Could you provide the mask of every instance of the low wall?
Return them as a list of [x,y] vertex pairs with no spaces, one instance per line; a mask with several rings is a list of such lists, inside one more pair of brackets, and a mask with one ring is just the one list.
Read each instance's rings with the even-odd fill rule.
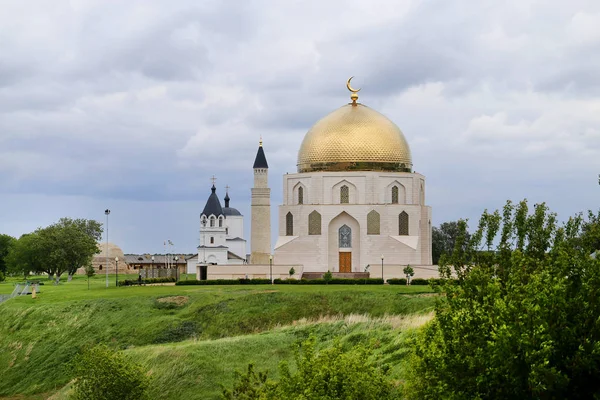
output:
[[[238,279],[242,278],[255,279],[259,278],[266,279],[270,279],[272,273],[272,279],[286,279],[290,278],[289,272],[292,267],[296,272],[290,277],[294,279],[300,279],[302,275],[303,269],[303,265],[273,265],[272,270],[268,264],[247,264],[245,265],[209,265],[207,268],[207,280],[224,279]],[[200,277],[200,268],[198,267],[196,277],[199,281]]]
[[[421,266],[415,265],[411,265],[415,274],[411,279],[418,278],[426,279],[435,278],[439,278],[438,265],[425,265]],[[407,265],[399,265],[383,264],[383,275],[384,279],[399,278],[406,278],[403,270]],[[381,264],[371,264],[367,267],[371,278],[382,278],[382,273]]]

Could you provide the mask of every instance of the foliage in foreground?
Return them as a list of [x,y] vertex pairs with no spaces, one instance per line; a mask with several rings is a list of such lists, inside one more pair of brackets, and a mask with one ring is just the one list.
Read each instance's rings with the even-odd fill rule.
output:
[[446,294],[436,305],[436,317],[423,331],[416,343],[406,392],[407,398],[424,399],[552,399],[600,399],[600,382],[596,378],[600,371],[600,262],[590,257],[599,239],[598,218],[585,220],[579,215],[570,219],[564,226],[558,226],[555,214],[549,213],[545,204],[535,205],[533,213],[529,214],[527,204],[524,200],[516,206],[508,201],[502,213],[483,214],[476,232],[468,238],[466,222],[461,221],[454,250],[450,257],[442,257],[439,270],[448,278],[453,268],[459,284],[446,284],[443,288]]
[[292,372],[287,362],[282,362],[279,367],[280,373],[280,381],[269,380],[267,372],[255,372],[252,363],[245,374],[236,373],[236,380],[232,390],[224,389],[222,395],[224,400],[265,400],[288,399],[294,400],[313,399],[344,399],[383,400],[397,398],[398,394],[397,389],[390,380],[387,367],[377,365],[369,361],[372,354],[370,349],[362,345],[357,346],[345,353],[338,342],[331,347],[320,351],[315,351],[315,340],[313,336],[296,349],[295,354],[296,369]]
[[142,368],[118,353],[103,345],[98,345],[86,349],[73,360],[72,365],[76,380],[71,398],[78,400],[110,400],[115,399],[128,400],[146,399],[146,391],[149,384],[149,379]]

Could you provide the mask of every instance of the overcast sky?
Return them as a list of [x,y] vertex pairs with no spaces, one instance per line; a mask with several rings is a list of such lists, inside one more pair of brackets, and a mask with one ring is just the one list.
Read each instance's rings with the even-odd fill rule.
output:
[[495,0],[359,1],[55,0],[1,0],[0,13],[0,231],[17,237],[66,216],[104,220],[104,210],[110,207],[109,240],[121,246],[126,253],[163,252],[163,241],[170,238],[178,252],[193,252],[198,243],[199,215],[210,192],[210,176],[216,175],[219,196],[223,198],[225,184],[230,186],[231,205],[243,212],[249,233],[252,166],[261,134],[270,168],[273,243],[277,229],[277,209],[282,197],[282,175],[296,170],[297,151],[305,133],[318,119],[350,101],[344,81],[354,74],[353,86],[362,87],[360,101],[388,116],[402,129],[412,149],[414,169],[427,177],[426,202],[433,207],[433,224],[467,217],[474,223],[483,210],[500,208],[507,199],[546,203],[564,219],[580,210],[597,209],[600,203],[600,2],[596,0]]

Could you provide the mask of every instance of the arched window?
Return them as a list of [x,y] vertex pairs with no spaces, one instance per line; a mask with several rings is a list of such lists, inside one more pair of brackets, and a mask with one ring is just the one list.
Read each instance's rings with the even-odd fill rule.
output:
[[339,248],[351,248],[352,246],[352,235],[351,228],[346,225],[343,225],[343,226],[339,228]]
[[399,203],[398,198],[399,197],[398,192],[398,188],[397,186],[393,186],[392,188],[391,195],[391,203],[393,204],[397,204]]
[[404,211],[403,212],[399,214],[399,223],[398,234],[401,235],[409,235],[409,218],[408,214]]
[[315,210],[309,214],[308,221],[308,231],[309,235],[320,235],[321,233],[321,215]]
[[99,271],[102,271],[103,267],[101,264],[99,267]]
[[298,204],[303,204],[304,196],[303,197],[304,192],[303,187],[300,186],[298,189]]
[[223,219],[221,216],[219,219],[219,227],[223,227]]
[[367,234],[370,235],[379,235],[380,233],[380,214],[374,210],[373,210],[367,214]]
[[291,212],[288,212],[286,216],[286,236],[293,236],[293,216]]
[[216,217],[212,216],[210,218],[210,227],[214,227],[215,225],[215,218]]
[[340,189],[340,203],[343,204],[348,204],[349,202],[349,189],[347,185],[343,185]]
[[210,244],[214,244],[214,237],[210,237]]
[[206,217],[207,216],[203,216],[202,219],[202,221],[201,222],[203,227],[205,227],[207,222]]

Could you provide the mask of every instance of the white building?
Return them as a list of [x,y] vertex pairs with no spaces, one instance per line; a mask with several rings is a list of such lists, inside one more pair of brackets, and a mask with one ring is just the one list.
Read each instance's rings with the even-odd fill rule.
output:
[[352,102],[331,113],[316,123],[306,134],[298,154],[298,173],[283,175],[283,203],[279,208],[279,221],[278,238],[274,252],[274,263],[278,265],[289,264],[302,264],[304,272],[364,272],[368,265],[380,265],[383,257],[386,266],[395,271],[408,264],[415,266],[431,266],[431,208],[425,204],[425,177],[413,171],[410,149],[404,135],[394,123],[378,112],[357,102],[356,91],[352,91]]
[[213,265],[240,265],[246,263],[246,241],[244,238],[244,224],[242,214],[236,209],[230,206],[230,198],[227,192],[225,198],[225,207],[222,207],[220,201],[216,192],[216,188],[213,183],[210,195],[200,216],[200,243],[198,247],[198,255],[195,263],[188,259],[188,273],[196,273],[196,263]]

